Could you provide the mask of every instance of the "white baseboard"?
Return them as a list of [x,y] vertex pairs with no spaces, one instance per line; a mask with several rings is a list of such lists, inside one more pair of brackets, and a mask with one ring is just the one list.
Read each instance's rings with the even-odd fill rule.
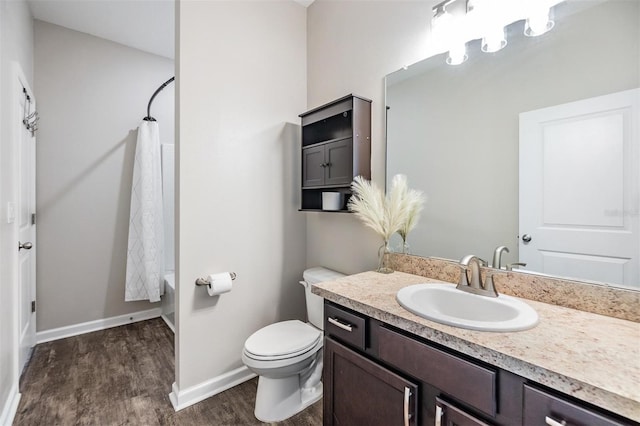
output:
[[253,378],[257,375],[249,370],[246,366],[242,366],[225,374],[218,376],[194,386],[180,390],[175,382],[172,384],[172,391],[169,395],[170,399],[175,411],[178,411],[204,400],[205,399],[222,392],[230,388]]
[[36,343],[38,344],[51,341],[96,331],[155,318],[160,317],[162,313],[161,307],[153,309],[97,320],[87,322],[58,328],[42,331],[36,333]]
[[18,386],[14,385],[11,389],[9,394],[6,400],[3,404],[2,409],[0,412],[0,426],[11,426],[15,417],[20,399],[21,395],[18,391]]
[[161,317],[164,321],[166,325],[170,328],[173,333],[175,334],[175,325],[169,320],[165,314],[162,314]]

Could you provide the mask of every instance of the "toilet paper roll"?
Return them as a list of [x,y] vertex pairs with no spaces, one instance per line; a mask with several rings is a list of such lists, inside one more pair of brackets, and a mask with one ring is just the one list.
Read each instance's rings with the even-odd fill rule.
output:
[[209,275],[208,277],[210,284],[207,288],[209,296],[214,296],[229,292],[231,291],[232,287],[232,278],[230,272],[225,272]]

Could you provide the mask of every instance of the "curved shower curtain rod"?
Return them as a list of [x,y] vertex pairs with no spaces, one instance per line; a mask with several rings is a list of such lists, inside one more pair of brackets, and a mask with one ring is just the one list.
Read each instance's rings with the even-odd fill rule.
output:
[[154,92],[149,101],[147,109],[147,116],[143,118],[143,120],[148,121],[157,121],[151,116],[150,111],[151,105],[154,99],[160,91],[161,91],[169,84],[175,80],[175,77],[171,77],[170,79],[165,82]]

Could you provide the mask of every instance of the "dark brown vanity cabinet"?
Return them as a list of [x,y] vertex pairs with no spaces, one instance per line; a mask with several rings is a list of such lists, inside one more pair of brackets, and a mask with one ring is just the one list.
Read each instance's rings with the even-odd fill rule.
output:
[[353,95],[349,95],[301,114],[302,132],[302,145],[301,156],[302,166],[301,189],[301,210],[322,210],[322,191],[340,192],[344,194],[342,210],[346,212],[346,203],[350,194],[350,186],[354,177],[360,175],[370,180],[371,130],[371,100]]
[[417,406],[418,390],[417,384],[389,370],[329,338],[325,342],[325,366],[328,373],[324,377],[324,386],[330,387],[333,391],[325,394],[324,401],[325,410],[324,421],[325,425],[417,425],[415,411]]
[[325,302],[324,397],[324,425],[383,426],[406,425],[477,426],[495,425],[514,426],[592,426],[639,425],[633,422],[556,392],[509,372],[428,341],[357,312],[331,302]]

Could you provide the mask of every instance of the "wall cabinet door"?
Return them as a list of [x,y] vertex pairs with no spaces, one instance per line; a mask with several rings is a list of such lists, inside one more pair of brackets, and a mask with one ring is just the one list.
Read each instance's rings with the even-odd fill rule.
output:
[[390,371],[327,337],[324,348],[325,365],[324,376],[324,426],[332,425],[405,426],[417,426],[418,388],[416,384]]
[[321,186],[350,185],[353,178],[353,163],[352,140],[353,139],[349,138],[316,146],[307,147],[303,149],[302,154],[303,173],[302,186],[306,187]]
[[325,147],[321,145],[322,146],[313,146],[302,150],[302,177],[302,187],[322,186],[324,184],[325,162]]
[[349,185],[353,179],[353,161],[352,138],[342,140],[330,143],[325,146],[325,158],[326,162],[325,173],[325,185],[337,185],[344,184]]

